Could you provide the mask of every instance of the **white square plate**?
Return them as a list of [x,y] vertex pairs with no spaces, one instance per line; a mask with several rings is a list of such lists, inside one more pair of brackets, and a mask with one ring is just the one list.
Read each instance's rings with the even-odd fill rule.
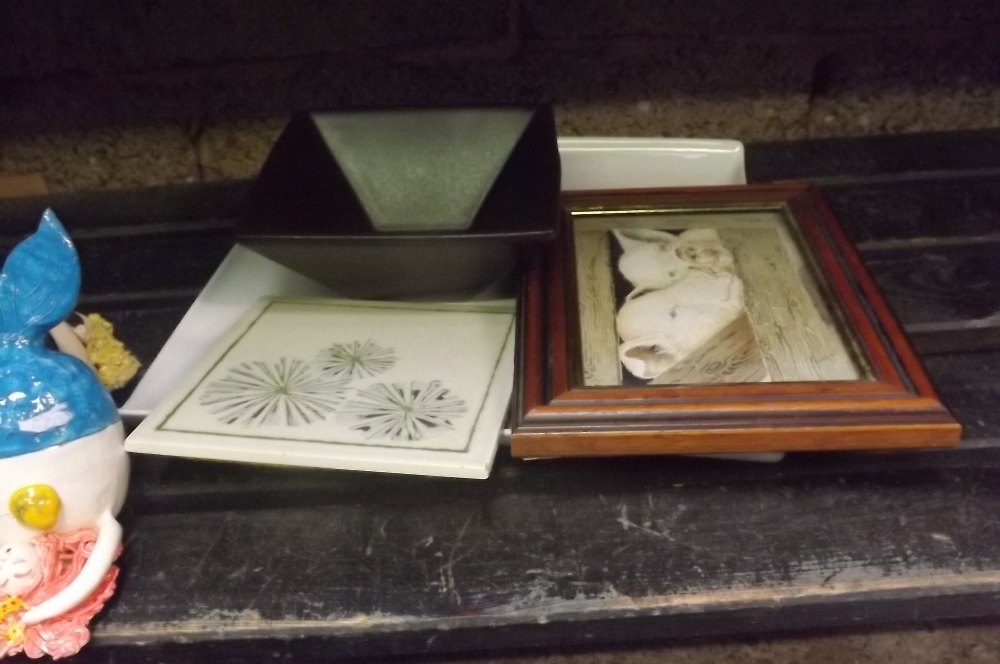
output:
[[223,460],[471,478],[488,478],[513,384],[514,301],[451,304],[415,304],[322,299],[262,299],[241,317],[127,439],[128,451]]

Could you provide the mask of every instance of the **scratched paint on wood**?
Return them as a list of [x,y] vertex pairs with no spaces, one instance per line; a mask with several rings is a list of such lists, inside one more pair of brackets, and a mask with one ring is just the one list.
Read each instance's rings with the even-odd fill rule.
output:
[[[136,458],[119,595],[95,626],[95,645],[192,642],[260,643],[253,637],[344,636],[319,640],[325,653],[354,636],[363,647],[434,650],[454,635],[453,649],[524,643],[542,630],[563,644],[589,642],[585,634],[635,622],[660,637],[691,616],[703,616],[705,633],[780,628],[769,615],[793,619],[811,610],[829,625],[881,620],[894,597],[906,603],[900,620],[931,617],[951,600],[995,614],[1000,543],[1000,451],[987,447],[1000,439],[1000,353],[964,352],[925,358],[937,389],[962,422],[973,448],[926,454],[792,456],[776,466],[678,459],[516,463],[501,457],[489,482],[478,484]],[[873,271],[887,275],[888,296],[903,322],[942,326],[942,336],[992,312],[996,279],[985,267],[993,247],[975,239],[1000,230],[999,178],[962,176],[904,181],[857,181],[825,190],[852,237],[873,242],[964,236],[964,250],[953,252],[901,243],[875,253]],[[123,281],[104,268],[108,293],[94,291],[93,307],[121,322],[118,329],[148,349],[141,355],[147,365],[186,307],[163,311],[164,272],[145,270]],[[140,228],[149,221],[187,219],[177,202],[180,193],[156,194],[146,191],[67,199],[73,220]],[[146,241],[132,234],[114,241],[80,238],[106,266]],[[784,146],[798,164],[829,159],[827,148]],[[187,270],[188,259],[207,265],[219,256],[185,240],[192,253],[170,269]],[[198,188],[199,214],[218,214],[215,202]],[[672,616],[655,624],[631,619],[653,615]],[[15,209],[0,203],[0,217],[9,222]],[[153,261],[174,254],[161,244]],[[949,138],[948,155],[963,154]],[[425,631],[418,647],[406,640]]]

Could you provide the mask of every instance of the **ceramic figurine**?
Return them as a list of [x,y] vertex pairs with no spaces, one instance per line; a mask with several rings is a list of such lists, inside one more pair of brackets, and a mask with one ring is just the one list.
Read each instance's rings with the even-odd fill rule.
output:
[[117,570],[113,563],[120,551],[122,530],[115,517],[124,499],[128,478],[128,461],[123,445],[123,429],[116,406],[92,368],[78,358],[47,348],[47,333],[72,313],[80,287],[79,260],[70,239],[52,211],[46,211],[37,232],[12,250],[0,274],[0,657],[24,651],[29,657],[74,655],[89,639],[87,624],[113,593]]
[[620,339],[619,358],[627,370],[638,378],[653,379],[672,368],[734,321],[745,309],[743,281],[735,274],[733,255],[722,244],[715,229],[693,229],[677,235],[662,231],[644,230],[614,231],[623,251],[618,267],[619,271],[634,286],[617,315],[616,324]]

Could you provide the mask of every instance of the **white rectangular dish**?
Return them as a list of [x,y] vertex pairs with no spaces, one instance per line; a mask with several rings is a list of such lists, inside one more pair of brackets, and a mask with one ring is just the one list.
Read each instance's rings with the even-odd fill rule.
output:
[[324,299],[265,298],[253,306],[204,354],[179,384],[128,437],[125,449],[134,452],[245,462],[484,479],[489,475],[512,391],[515,305],[513,300],[449,305]]
[[734,185],[746,183],[743,145],[739,141],[698,139],[604,138],[583,137],[558,139],[562,174],[561,191]]

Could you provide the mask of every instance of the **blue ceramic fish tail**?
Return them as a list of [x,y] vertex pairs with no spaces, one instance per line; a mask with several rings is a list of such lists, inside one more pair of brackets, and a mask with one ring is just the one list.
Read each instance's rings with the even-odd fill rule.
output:
[[71,441],[98,432],[119,420],[115,404],[92,371],[78,359],[47,349],[44,344],[45,334],[72,312],[78,296],[81,280],[79,258],[67,233],[51,210],[46,210],[37,232],[17,246],[8,257],[0,274],[0,458],[15,456]]
[[78,255],[64,228],[51,210],[46,210],[36,233],[17,246],[8,257],[0,274],[0,332],[5,338],[11,335],[18,335],[39,343],[47,332],[71,313],[78,297],[81,279]]

